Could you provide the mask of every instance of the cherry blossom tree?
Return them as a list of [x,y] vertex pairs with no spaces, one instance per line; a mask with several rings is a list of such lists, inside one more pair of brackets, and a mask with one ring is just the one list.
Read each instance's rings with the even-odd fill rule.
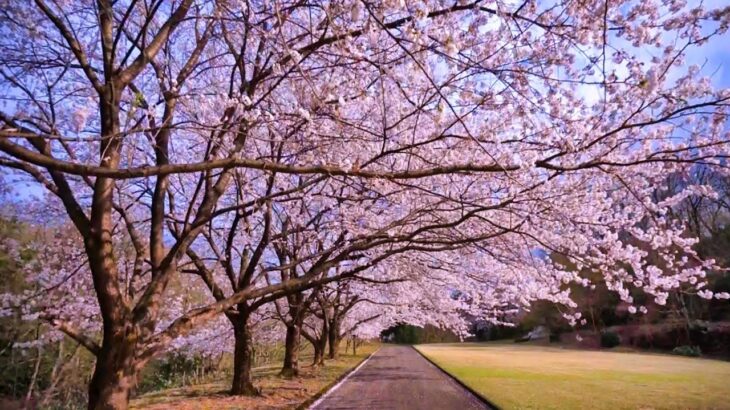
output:
[[313,357],[312,366],[316,367],[325,365],[325,352],[327,347],[329,330],[328,332],[329,319],[326,305],[321,297],[317,297],[317,301],[310,308],[310,314],[304,321],[301,331],[302,336],[312,345],[313,353]]
[[[373,323],[384,314],[380,309],[379,303],[364,297],[357,297],[345,295],[343,302],[343,294],[338,292],[332,305],[332,317],[328,336],[330,348],[328,354],[330,358],[336,358],[339,353],[341,341],[348,336],[364,336],[369,338],[378,337],[374,332],[363,331],[363,327]],[[379,324],[381,330],[389,327],[381,321]],[[371,325],[368,329],[376,330],[377,328]]]
[[[325,328],[329,345],[328,356],[331,360],[338,357],[340,349],[340,343],[344,336],[351,333],[362,324],[377,318],[382,313],[374,313],[365,317],[351,314],[352,310],[359,304],[365,302],[376,303],[370,301],[367,297],[367,292],[360,293],[352,289],[353,282],[352,281],[334,283],[328,291],[324,292],[320,302],[323,306],[323,312],[327,312],[322,319],[327,322]],[[346,319],[350,319],[351,323],[349,326],[343,323]]]
[[[250,300],[294,293],[368,272],[369,278],[390,277],[383,264],[420,276],[427,260],[455,293],[442,301],[491,316],[538,297],[563,304],[570,320],[580,320],[562,283],[591,284],[579,274],[584,266],[602,272],[608,287],[631,305],[630,289],[642,290],[662,305],[670,291],[688,282],[700,290],[712,260],[703,260],[691,249],[696,240],[666,214],[681,199],[713,188],[691,184],[670,197],[654,201],[653,187],[667,176],[700,163],[727,175],[728,137],[726,126],[728,91],[715,89],[701,67],[686,65],[687,54],[726,34],[730,12],[677,1],[570,2],[426,1],[414,4],[392,1],[295,2],[283,1],[238,3],[211,0],[58,2],[2,0],[0,55],[4,106],[0,114],[0,165],[7,176],[23,175],[58,198],[82,240],[102,322],[96,369],[89,387],[89,408],[124,408],[141,367],[180,336]],[[311,265],[290,256],[268,268],[278,279],[238,290],[168,319],[165,301],[173,281],[184,273],[205,229],[236,213],[266,214],[269,207],[303,225],[307,215],[328,209],[316,241],[304,244]],[[539,252],[559,253],[578,266],[577,272],[550,261]],[[130,244],[130,289],[118,261]],[[408,266],[412,257],[425,260],[416,270]],[[287,269],[299,269],[307,274],[286,277]],[[345,267],[342,277],[328,273],[337,266]],[[255,244],[265,230],[257,228],[251,237]]]

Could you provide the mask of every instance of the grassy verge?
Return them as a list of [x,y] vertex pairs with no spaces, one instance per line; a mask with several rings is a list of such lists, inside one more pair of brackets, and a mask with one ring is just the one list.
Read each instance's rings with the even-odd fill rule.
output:
[[483,344],[458,344],[420,345],[416,348],[442,368],[503,409],[729,409],[730,362],[655,354],[571,350],[550,347],[487,343]]
[[313,368],[307,365],[300,368],[301,376],[297,378],[287,379],[278,376],[280,365],[257,368],[254,372],[254,383],[261,391],[261,397],[234,397],[227,395],[228,380],[212,383],[180,388],[163,390],[146,394],[131,401],[131,409],[160,410],[173,408],[185,410],[200,409],[222,410],[243,409],[290,409],[298,407],[320,393],[347,372],[356,366],[377,348],[378,344],[366,344],[358,348],[358,355],[344,354],[337,360],[327,360],[325,367]]

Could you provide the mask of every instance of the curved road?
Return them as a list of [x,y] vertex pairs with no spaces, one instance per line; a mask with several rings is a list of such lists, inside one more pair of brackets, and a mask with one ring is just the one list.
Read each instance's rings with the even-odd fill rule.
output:
[[480,400],[426,360],[410,346],[384,346],[362,365],[310,407],[310,409],[432,409],[485,409],[489,408]]

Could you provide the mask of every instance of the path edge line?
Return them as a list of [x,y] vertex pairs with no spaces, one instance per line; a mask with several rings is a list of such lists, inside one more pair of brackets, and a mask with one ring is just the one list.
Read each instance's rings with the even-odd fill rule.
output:
[[336,390],[355,373],[369,361],[381,348],[380,346],[361,361],[358,365],[341,375],[334,381],[326,386],[313,396],[298,406],[296,410],[313,409],[318,405],[332,393]]
[[478,392],[473,389],[441,367],[414,346],[412,344],[411,347],[414,350],[422,357],[431,364],[442,373],[457,384],[470,393],[483,403],[490,408],[494,410],[502,410],[501,408]]

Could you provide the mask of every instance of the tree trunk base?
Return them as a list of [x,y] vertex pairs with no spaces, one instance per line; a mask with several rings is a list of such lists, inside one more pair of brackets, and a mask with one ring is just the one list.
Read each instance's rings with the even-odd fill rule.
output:
[[279,375],[282,377],[287,378],[293,378],[299,376],[299,372],[298,369],[290,368],[284,368],[280,371]]
[[117,343],[111,347],[103,348],[95,366],[93,375],[89,383],[88,410],[126,410],[129,405],[129,396],[134,386],[137,375],[134,362],[131,358],[134,346],[122,339],[118,338],[107,343],[112,344]]
[[261,391],[252,384],[247,384],[247,385],[235,388],[230,391],[230,395],[235,396],[248,396],[250,397],[261,396]]

